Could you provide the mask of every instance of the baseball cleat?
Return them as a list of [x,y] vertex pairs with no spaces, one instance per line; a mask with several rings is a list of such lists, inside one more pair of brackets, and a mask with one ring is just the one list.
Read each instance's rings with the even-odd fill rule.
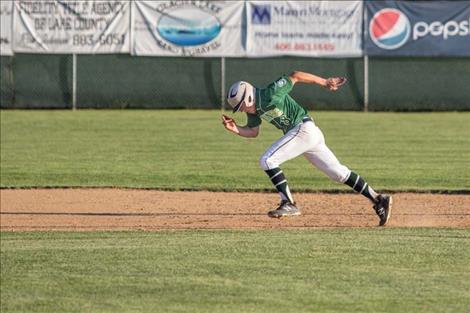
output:
[[387,195],[379,195],[377,198],[377,202],[375,203],[373,207],[376,213],[379,217],[380,219],[379,226],[384,226],[388,221],[390,217],[392,206],[392,197]]
[[274,210],[268,212],[268,216],[274,218],[280,218],[286,216],[296,216],[301,215],[300,210],[292,203],[286,200],[282,200],[278,208]]

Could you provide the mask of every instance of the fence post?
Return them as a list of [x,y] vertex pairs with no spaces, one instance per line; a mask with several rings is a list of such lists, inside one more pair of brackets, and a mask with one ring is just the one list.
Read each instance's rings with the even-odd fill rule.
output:
[[225,75],[226,71],[225,66],[225,57],[221,57],[221,108],[222,112],[224,110],[225,100]]
[[8,84],[10,88],[11,97],[10,99],[11,103],[10,104],[13,108],[15,107],[16,99],[16,92],[14,74],[14,61],[15,55],[13,55],[9,57],[8,70]]
[[369,100],[369,60],[367,55],[364,55],[364,105],[363,103],[364,107],[363,108],[364,112],[368,112]]
[[76,106],[76,100],[77,82],[77,58],[75,52],[73,55],[72,74],[73,78],[72,89],[72,107],[73,111],[75,111],[77,107]]
[[365,45],[365,41],[367,36],[368,28],[367,26],[368,24],[367,8],[365,7],[365,3],[363,3],[363,26],[364,24],[363,33],[363,45],[364,61],[363,59],[364,67],[364,97],[363,110],[364,112],[368,112],[369,100],[369,61],[368,56],[366,52]]

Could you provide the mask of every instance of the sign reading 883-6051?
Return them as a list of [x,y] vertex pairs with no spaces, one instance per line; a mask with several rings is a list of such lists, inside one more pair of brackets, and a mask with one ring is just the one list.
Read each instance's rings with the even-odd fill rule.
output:
[[110,46],[121,45],[125,44],[126,34],[118,34],[112,33],[114,34],[102,34],[97,38],[93,35],[87,34],[89,35],[77,34],[73,35],[72,42],[74,46],[93,46],[97,44],[102,45],[108,45]]

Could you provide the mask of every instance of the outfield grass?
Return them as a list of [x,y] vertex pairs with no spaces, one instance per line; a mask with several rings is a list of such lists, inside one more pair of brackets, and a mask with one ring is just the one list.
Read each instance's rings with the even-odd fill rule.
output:
[[1,246],[1,312],[286,312],[467,312],[470,305],[470,234],[468,229],[325,229],[306,231],[198,231],[146,233],[140,232],[74,233],[2,233]]
[[[470,305],[470,229],[350,229],[346,228],[293,231],[191,231],[171,232],[1,233],[0,312],[467,312]],[[174,189],[247,190],[272,190],[270,182],[258,166],[258,158],[267,147],[280,136],[280,132],[265,124],[258,139],[239,138],[224,131],[217,111],[101,111],[1,111],[1,142],[0,187],[66,187],[107,186]],[[362,174],[376,189],[415,190],[470,191],[470,113],[391,113],[320,112],[312,114],[326,136],[328,144],[344,164]],[[294,190],[350,190],[332,182],[300,157],[283,165]]]
[[[1,111],[1,187],[82,186],[108,186],[169,189],[248,190],[272,190],[272,185],[258,165],[258,158],[268,146],[282,133],[270,125],[263,123],[260,137],[253,139],[240,138],[225,131],[220,122],[220,111],[163,110],[147,111],[123,111],[89,110],[85,111]],[[470,190],[470,113],[373,113],[351,112],[316,112],[312,114],[326,136],[328,144],[342,162],[362,175],[377,189],[398,190]],[[349,188],[333,182],[300,157],[285,164],[283,168],[294,191],[315,190],[349,190]],[[243,122],[244,116],[240,114],[236,117]]]

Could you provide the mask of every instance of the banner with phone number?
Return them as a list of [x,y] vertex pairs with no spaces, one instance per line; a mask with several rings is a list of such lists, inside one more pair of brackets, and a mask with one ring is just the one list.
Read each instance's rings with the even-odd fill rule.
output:
[[362,35],[363,1],[247,1],[247,55],[253,57],[260,57],[282,55],[309,56],[316,57],[320,56],[333,57],[353,57],[362,55]]
[[126,0],[119,1],[115,0],[111,1],[93,0],[88,1],[74,0],[19,0],[14,2],[14,21],[13,25],[14,37],[14,52],[43,53],[130,53],[129,31],[130,9],[131,2]]

